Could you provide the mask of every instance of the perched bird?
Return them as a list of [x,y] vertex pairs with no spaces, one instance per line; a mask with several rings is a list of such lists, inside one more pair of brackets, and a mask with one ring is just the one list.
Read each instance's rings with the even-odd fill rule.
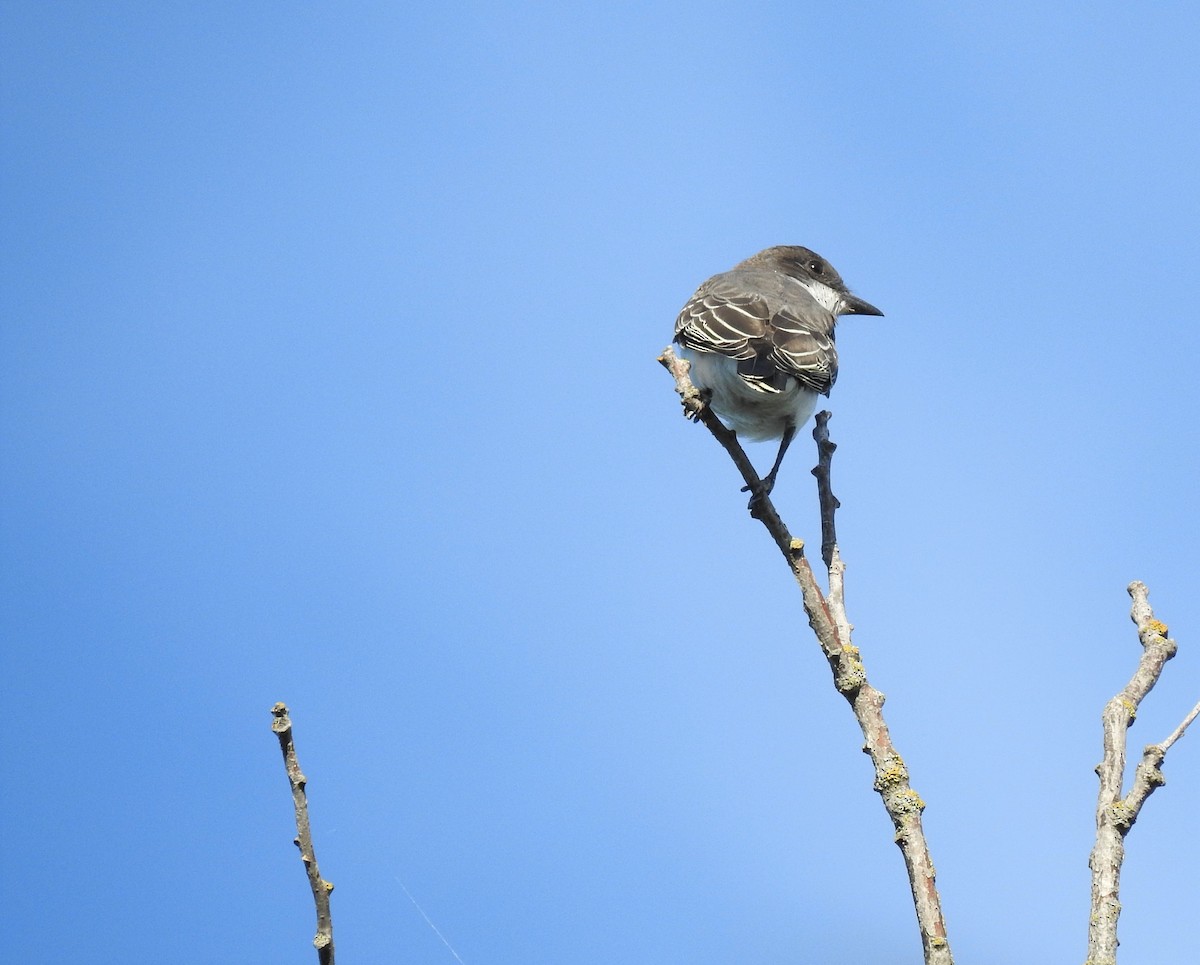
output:
[[798,427],[807,421],[815,409],[818,394],[828,396],[837,376],[838,366],[834,334],[838,317],[845,314],[882,315],[880,310],[850,293],[837,271],[817,253],[801,246],[775,246],[761,251],[727,271],[709,278],[684,306],[676,321],[674,341],[681,346],[680,355],[691,362],[690,376],[694,385],[706,395],[714,412],[731,429],[747,440],[781,439],[776,459],[759,492],[752,493],[751,504],[772,491],[784,455]]

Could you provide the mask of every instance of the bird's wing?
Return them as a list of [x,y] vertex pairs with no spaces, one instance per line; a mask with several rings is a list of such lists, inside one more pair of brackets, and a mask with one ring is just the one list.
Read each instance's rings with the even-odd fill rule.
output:
[[[785,300],[781,293],[772,292],[774,279],[741,278],[745,272],[731,272],[713,277],[701,287],[685,305],[675,323],[675,341],[698,352],[717,353],[738,361],[738,374],[749,386],[764,392],[783,391],[790,375],[809,389],[827,395],[837,377],[837,356],[833,336],[834,317],[805,292],[788,291],[786,301],[798,304],[781,307]],[[769,294],[755,292],[755,281],[765,286]]]
[[766,337],[771,313],[765,298],[731,284],[721,284],[718,276],[701,287],[685,305],[676,320],[675,341],[697,351],[716,353],[738,360],[754,358],[758,354],[759,346]]
[[819,320],[802,319],[783,309],[772,316],[770,324],[772,347],[767,357],[781,370],[797,378],[805,387],[824,395],[828,395],[837,378],[838,361],[834,336],[834,317],[823,310]]

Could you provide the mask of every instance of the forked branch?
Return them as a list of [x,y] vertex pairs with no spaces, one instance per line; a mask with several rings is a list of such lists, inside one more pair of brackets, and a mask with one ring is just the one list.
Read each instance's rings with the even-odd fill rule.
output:
[[1167,661],[1175,655],[1177,647],[1165,624],[1155,618],[1148,601],[1148,588],[1138,580],[1127,587],[1132,600],[1131,618],[1136,625],[1143,651],[1135,672],[1124,688],[1107,703],[1102,714],[1103,756],[1096,769],[1100,784],[1096,814],[1096,840],[1088,863],[1091,870],[1091,911],[1088,934],[1088,958],[1085,965],[1116,965],[1117,927],[1120,912],[1119,889],[1125,838],[1151,793],[1166,782],[1161,769],[1167,752],[1200,713],[1198,703],[1168,737],[1159,743],[1146,746],[1136,767],[1129,793],[1122,793],[1126,762],[1127,731],[1136,717],[1138,707],[1157,682]]
[[[935,873],[920,819],[924,804],[910,784],[906,765],[893,745],[882,712],[885,696],[869,684],[861,655],[851,641],[851,629],[844,607],[844,566],[837,547],[834,517],[838,504],[829,485],[830,466],[835,445],[828,439],[828,412],[818,413],[815,434],[820,462],[814,472],[818,481],[822,523],[822,554],[827,567],[830,593],[823,594],[804,552],[804,541],[793,538],[767,496],[753,501],[751,514],[762,522],[783,555],[800,589],[808,621],[831,669],[835,686],[851,707],[865,739],[863,750],[870,756],[875,770],[874,788],[879,794],[896,830],[895,839],[902,852],[912,892],[926,965],[953,965],[935,881]],[[751,491],[758,491],[759,478],[733,433],[720,422],[689,379],[689,362],[678,358],[669,346],[658,359],[673,377],[687,417],[704,424],[731,457]]]

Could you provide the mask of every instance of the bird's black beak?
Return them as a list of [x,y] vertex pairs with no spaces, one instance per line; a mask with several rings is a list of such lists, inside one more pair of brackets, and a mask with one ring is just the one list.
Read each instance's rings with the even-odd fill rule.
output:
[[843,298],[843,306],[841,314],[849,314],[883,316],[883,312],[864,300],[850,294],[846,294]]

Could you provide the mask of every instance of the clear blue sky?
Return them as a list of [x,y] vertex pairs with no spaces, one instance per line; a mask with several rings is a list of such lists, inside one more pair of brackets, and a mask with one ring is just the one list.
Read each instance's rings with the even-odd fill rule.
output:
[[[292,841],[291,807],[268,709],[290,703],[344,961],[453,964],[454,958],[405,897],[406,886],[468,965],[552,965],[920,962],[903,871],[854,723],[808,633],[795,589],[711,437],[682,419],[668,378],[653,361],[698,282],[771,243],[801,243],[822,252],[887,318],[847,318],[840,329],[841,377],[830,403],[851,619],[920,794],[958,960],[989,965],[1083,961],[1100,708],[1130,675],[1139,652],[1124,587],[1141,578],[1183,647],[1131,733],[1132,747],[1164,737],[1200,695],[1197,201],[1200,15],[1193,4],[270,4],[58,3],[0,3],[3,133],[0,376],[0,603],[6,954],[20,963],[311,961],[312,905]],[[1200,732],[1180,743],[1128,844],[1122,965],[1193,962],[1200,840]],[[802,436],[784,468],[775,501],[797,535],[817,537],[809,442]]]

